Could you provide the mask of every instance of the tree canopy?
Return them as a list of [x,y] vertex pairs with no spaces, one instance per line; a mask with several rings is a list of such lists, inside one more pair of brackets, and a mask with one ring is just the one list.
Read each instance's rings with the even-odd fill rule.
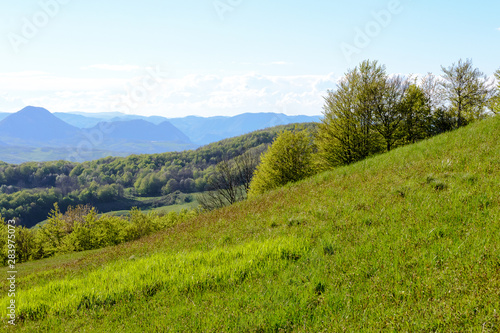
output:
[[441,83],[444,89],[445,98],[449,104],[450,112],[456,120],[455,128],[465,125],[475,120],[485,118],[486,108],[493,92],[492,82],[488,82],[486,75],[478,69],[473,67],[472,61],[468,59],[464,61],[461,59],[447,68],[442,67],[443,74],[442,76],[443,80]]
[[[419,79],[408,79],[404,77],[388,75],[384,66],[375,61],[366,60],[352,70],[348,71],[338,84],[337,89],[328,91],[323,110],[324,117],[318,128],[316,140],[320,165],[326,169],[359,161],[373,154],[390,150],[399,146],[410,143],[463,126],[488,115],[488,109],[498,112],[500,93],[494,91],[492,83],[484,74],[472,65],[472,60],[460,61],[448,67],[442,67],[443,75],[438,78],[431,74]],[[500,81],[500,70],[495,74]]]

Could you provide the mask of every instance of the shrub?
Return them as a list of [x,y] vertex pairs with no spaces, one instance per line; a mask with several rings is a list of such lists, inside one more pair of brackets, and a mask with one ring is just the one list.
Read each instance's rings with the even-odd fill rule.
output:
[[267,191],[284,185],[290,182],[295,182],[305,178],[313,174],[312,158],[314,149],[309,133],[306,130],[300,131],[296,129],[295,131],[285,131],[280,134],[273,143],[267,152],[262,155],[260,163],[250,184],[249,196],[253,196],[261,194]]

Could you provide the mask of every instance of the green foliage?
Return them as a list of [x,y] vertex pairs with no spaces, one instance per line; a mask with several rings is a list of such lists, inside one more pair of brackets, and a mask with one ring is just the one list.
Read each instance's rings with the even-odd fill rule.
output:
[[414,83],[409,85],[408,89],[402,101],[400,106],[403,118],[398,134],[403,144],[415,143],[428,137],[431,130],[431,108],[429,99],[425,94],[424,90],[416,84]]
[[[10,240],[15,241],[15,262],[18,264],[34,259],[40,259],[40,245],[37,241],[35,231],[24,227],[16,225],[14,231],[13,236],[16,236]],[[8,241],[10,233],[8,231],[9,229],[4,219],[0,215],[0,262],[6,266],[9,258],[9,246]]]
[[162,188],[165,185],[155,173],[150,173],[137,179],[134,185],[137,194],[141,196],[152,196],[159,195]]
[[358,161],[380,150],[380,134],[373,130],[374,109],[372,107],[381,96],[382,91],[381,87],[386,79],[385,68],[376,62],[363,61],[360,66],[349,72],[340,81],[336,91],[328,91],[328,95],[325,99],[324,116],[319,126],[316,141],[318,148],[318,156],[322,167],[327,168]]
[[368,95],[370,95],[372,100],[374,127],[375,131],[379,133],[385,143],[386,151],[390,151],[400,138],[400,132],[402,125],[404,119],[408,121],[407,115],[412,112],[404,108],[405,104],[403,103],[408,95],[409,84],[407,80],[399,76],[390,78],[384,74],[381,81],[376,83],[375,87],[369,87]]
[[[95,208],[88,206],[69,207],[65,214],[61,213],[56,202],[47,221],[40,228],[30,229],[20,226],[16,226],[16,258],[19,263],[53,256],[59,254],[96,249],[115,245],[140,238],[174,225],[189,218],[195,217],[198,212],[183,210],[179,213],[172,212],[160,215],[152,211],[146,214],[135,208],[130,211],[129,218],[105,215],[99,216]],[[1,260],[5,266],[7,260],[7,226],[1,222],[0,231],[0,255]]]
[[250,184],[248,196],[255,196],[263,193],[267,191],[284,185],[290,182],[295,182],[305,178],[313,174],[314,170],[312,160],[312,156],[314,148],[311,139],[310,134],[305,130],[300,130],[296,129],[295,131],[285,131],[280,134],[273,143],[267,152],[262,155],[260,163]]
[[445,79],[442,82],[446,99],[450,104],[451,108],[450,110],[453,116],[456,120],[456,128],[463,126],[479,119],[483,119],[486,115],[486,109],[492,89],[487,82],[487,77],[478,69],[473,67],[472,61],[468,59],[464,61],[460,59],[457,64],[453,63],[449,68],[442,67],[443,74],[441,78]]
[[65,222],[63,215],[60,211],[57,202],[54,206],[54,208],[49,215],[48,221],[39,229],[38,234],[39,240],[42,245],[43,252],[45,257],[51,256],[63,249],[62,251],[66,251],[65,246],[66,245],[63,241],[66,236],[71,233],[72,229],[72,225]]
[[119,244],[127,240],[127,233],[126,231],[129,224],[126,220],[118,217],[104,215],[99,218],[94,208],[84,218],[84,220],[75,222],[71,233],[65,240],[67,245],[63,250],[64,252],[77,251],[82,251],[100,248]]
[[431,73],[418,84],[416,80],[412,83],[401,77],[389,77],[386,73],[385,68],[376,62],[364,61],[357,67],[346,74],[335,91],[328,91],[328,95],[325,99],[324,117],[319,127],[316,139],[320,167],[326,169],[359,161],[378,152],[389,151],[393,148],[418,141],[468,124],[476,120],[486,118],[488,102],[491,108],[495,109],[495,99],[490,99],[492,90],[484,74],[473,67],[471,60],[461,61],[448,68],[442,68],[444,73],[440,82]]
[[2,262],[2,266],[7,264],[8,254],[8,228],[6,223],[3,217],[0,214],[0,257]]

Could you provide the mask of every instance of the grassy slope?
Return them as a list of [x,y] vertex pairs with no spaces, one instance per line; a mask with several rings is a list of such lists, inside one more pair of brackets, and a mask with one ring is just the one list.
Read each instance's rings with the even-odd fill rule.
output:
[[[196,209],[199,205],[197,201],[193,201],[188,203],[187,203],[164,206],[156,208],[142,209],[141,210],[142,212],[147,213],[151,212],[151,211],[155,212],[159,214],[166,214],[173,211],[177,213],[184,209],[190,210],[192,209]],[[122,210],[118,211],[114,211],[108,212],[106,214],[118,216],[126,216],[130,214],[130,210]]]
[[[496,331],[500,328],[500,118],[496,117],[438,137],[323,174],[246,202],[198,217],[194,220],[139,241],[101,250],[58,257],[19,266],[19,313],[40,318],[20,324],[19,331],[55,332],[60,331],[158,331],[170,329],[177,331],[286,331],[395,330]],[[3,293],[7,285],[2,281]]]

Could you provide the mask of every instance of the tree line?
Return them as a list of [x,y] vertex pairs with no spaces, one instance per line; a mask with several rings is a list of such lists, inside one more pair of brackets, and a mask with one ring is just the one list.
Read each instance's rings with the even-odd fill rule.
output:
[[443,74],[439,77],[429,74],[422,78],[408,78],[388,75],[384,66],[375,61],[365,61],[344,76],[335,91],[329,91],[325,99],[324,118],[319,127],[317,139],[318,152],[321,163],[325,168],[355,162],[373,154],[390,150],[396,147],[411,143],[457,128],[486,117],[497,110],[490,107],[496,93],[494,82],[472,65],[471,60],[461,61],[448,67],[442,67]]
[[500,69],[495,72],[496,82],[474,67],[471,60],[467,58],[442,69],[441,76],[429,74],[424,77],[405,77],[398,75],[388,75],[385,67],[376,61],[364,61],[341,78],[335,90],[329,90],[325,99],[322,121],[314,134],[286,131],[278,136],[268,151],[262,156],[262,160],[250,185],[249,196],[256,196],[269,190],[304,178],[318,172],[353,163],[372,155],[390,151],[395,148],[416,142],[441,133],[456,129],[500,112]]

